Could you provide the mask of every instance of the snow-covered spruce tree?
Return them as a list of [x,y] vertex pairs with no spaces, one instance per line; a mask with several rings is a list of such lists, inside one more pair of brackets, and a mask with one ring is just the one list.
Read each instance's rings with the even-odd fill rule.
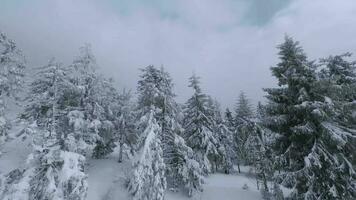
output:
[[[91,153],[93,157],[98,158],[103,157],[112,152],[115,146],[114,143],[117,138],[117,127],[114,123],[117,121],[118,105],[118,93],[113,85],[113,81],[100,76],[96,71],[97,67],[96,60],[91,50],[91,46],[88,44],[80,48],[80,54],[74,60],[70,67],[72,71],[70,78],[71,82],[74,86],[72,93],[71,99],[76,102],[76,105],[72,107],[69,116],[72,123],[70,129],[75,135],[77,143],[75,152],[85,155],[90,155]],[[80,122],[80,123],[74,124],[74,122]]]
[[[175,95],[172,90],[173,90],[173,85],[172,80],[168,73],[162,68],[158,69],[153,66],[149,66],[141,70],[142,72],[141,78],[138,83],[138,91],[139,95],[138,100],[138,109],[141,116],[144,115],[153,108],[154,110],[154,116],[157,122],[162,129],[161,135],[160,135],[163,147],[164,155],[170,151],[168,143],[174,141],[174,136],[176,132],[180,127],[178,120],[178,106],[174,99]],[[166,155],[164,159],[167,159]]]
[[225,173],[230,173],[233,169],[233,161],[236,156],[236,151],[234,150],[233,139],[233,134],[225,125],[225,123],[221,113],[220,105],[217,100],[214,100],[210,97],[208,97],[208,105],[209,115],[212,120],[213,126],[213,132],[214,136],[217,140],[216,147],[217,145],[218,155],[214,159],[215,169],[214,171],[222,170]]
[[165,173],[166,167],[163,160],[163,154],[159,137],[161,130],[154,117],[154,112],[153,110],[141,118],[140,124],[142,127],[146,127],[143,133],[146,137],[143,145],[141,154],[137,161],[135,162],[133,172],[128,182],[128,189],[134,200],[163,200],[165,192],[167,186],[166,182]]
[[219,151],[221,158],[221,162],[219,165],[223,171],[224,173],[228,174],[232,172],[233,170],[233,166],[234,162],[236,159],[236,152],[234,148],[233,132],[229,129],[224,121],[223,122],[218,124],[217,129],[217,136],[219,143]]
[[356,67],[356,61],[349,61],[352,54],[348,53],[343,54],[335,56],[330,56],[326,59],[322,59],[321,62],[323,68],[320,73],[320,77],[324,92],[328,93],[328,97],[333,101],[331,102],[334,106],[335,112],[335,120],[342,124],[344,126],[351,128],[356,129]]
[[182,188],[191,198],[195,191],[202,191],[203,178],[202,175],[203,173],[198,162],[195,159],[194,153],[192,149],[186,145],[184,139],[180,136],[176,135],[174,142],[174,148],[173,146],[175,156],[173,161],[174,165],[174,169],[177,170],[173,176],[174,180],[171,180],[171,185],[172,183],[173,188]]
[[96,88],[96,95],[98,95],[96,104],[98,109],[94,111],[95,121],[98,121],[100,126],[96,128],[98,136],[97,138],[96,145],[93,151],[93,158],[101,158],[113,152],[113,150],[116,146],[115,142],[119,140],[119,134],[123,132],[119,131],[122,118],[122,107],[127,106],[122,103],[129,103],[127,102],[122,102],[122,98],[114,86],[113,79],[106,79],[102,77],[98,77],[98,85]]
[[283,200],[285,199],[283,193],[284,192],[280,189],[280,185],[276,183],[273,183],[273,185],[272,198],[270,199],[275,200]]
[[229,127],[230,131],[234,132],[235,128],[235,122],[233,114],[230,110],[229,108],[226,108],[224,115],[224,118],[226,126]]
[[30,161],[24,170],[17,169],[9,173],[7,177],[5,189],[1,197],[5,200],[19,199],[40,200],[56,199],[85,200],[87,190],[86,175],[84,172],[84,165],[85,159],[83,155],[68,151],[68,146],[71,146],[66,139],[71,136],[65,131],[68,126],[67,109],[71,107],[72,102],[68,96],[68,92],[72,86],[68,77],[68,70],[52,59],[47,66],[40,68],[36,78],[32,84],[30,90],[29,103],[22,117],[26,118],[35,123],[37,128],[33,131],[35,140],[33,141],[34,151],[29,157]]
[[5,114],[6,112],[6,102],[7,98],[11,98],[12,100],[16,100],[17,95],[23,85],[24,79],[23,81],[25,66],[25,61],[24,57],[21,52],[13,41],[7,38],[7,37],[4,33],[0,32],[0,144],[6,140],[7,136],[7,132],[10,127],[10,124],[6,118]]
[[267,93],[268,103],[266,107],[266,115],[265,126],[277,134],[277,138],[275,142],[274,149],[277,158],[276,167],[281,170],[281,173],[276,175],[275,180],[284,186],[293,190],[288,198],[295,199],[351,199],[355,198],[355,173],[346,155],[345,146],[347,142],[347,137],[350,133],[334,124],[329,114],[330,106],[324,92],[320,89],[316,75],[314,64],[308,61],[306,56],[298,42],[294,42],[292,38],[286,37],[284,43],[279,46],[279,56],[281,61],[276,66],[271,68],[273,74],[278,80],[279,88],[264,89]]
[[254,115],[249,101],[244,92],[241,92],[238,99],[235,109],[235,126],[236,128],[234,136],[234,145],[236,149],[237,155],[237,163],[239,173],[240,171],[240,165],[243,164],[249,164],[248,161],[247,154],[246,145],[245,145],[250,133],[251,126],[251,122],[253,119]]
[[122,162],[123,160],[123,156],[125,155],[130,158],[133,154],[136,148],[135,146],[137,143],[138,136],[136,132],[134,108],[134,106],[131,101],[131,93],[124,90],[119,96],[119,109],[117,114],[116,123],[115,123],[118,127],[118,137],[119,147],[120,149],[118,162]]
[[187,101],[184,110],[184,121],[183,123],[185,131],[184,134],[184,138],[188,146],[192,148],[198,159],[198,160],[202,167],[204,173],[206,174],[214,170],[213,167],[215,158],[219,157],[218,145],[217,144],[218,142],[213,131],[213,120],[211,117],[208,106],[208,97],[202,91],[199,84],[199,77],[193,75],[190,79],[190,83],[189,87],[193,88],[194,92],[193,96]]
[[[179,118],[180,114],[180,110],[178,105],[174,99],[173,86],[172,81],[169,75],[163,68],[158,69],[153,66],[148,66],[142,70],[141,80],[138,83],[138,91],[139,95],[138,100],[138,109],[139,117],[147,115],[147,112],[151,112],[153,110],[155,118],[161,129],[160,135],[159,135],[162,142],[163,156],[166,167],[166,175],[168,186],[174,189],[178,189],[182,187],[190,186],[193,188],[188,188],[187,190],[190,195],[192,189],[201,189],[197,184],[202,182],[201,177],[196,175],[201,173],[199,168],[197,168],[190,163],[194,163],[193,157],[190,154],[190,148],[183,142],[176,142],[183,140],[180,135],[182,131]],[[185,172],[189,169],[190,173]],[[143,135],[143,139],[147,136]]]
[[249,121],[247,125],[249,131],[249,135],[246,141],[245,146],[245,150],[246,148],[248,162],[253,166],[255,171],[257,183],[257,189],[260,189],[260,184],[262,185],[261,190],[264,195],[268,196],[269,193],[268,182],[273,176],[273,167],[271,151],[266,133],[263,127],[253,121]]
[[232,137],[231,138],[231,140],[229,139],[231,144],[232,145],[229,145],[232,149],[234,153],[234,156],[231,157],[233,164],[239,163],[238,162],[238,149],[237,144],[235,141],[236,131],[236,126],[235,119],[232,112],[231,112],[229,108],[227,108],[224,114],[224,124],[225,126],[228,130],[232,136],[226,137],[228,138]]
[[93,153],[93,156],[98,156],[95,154],[99,154],[105,146],[100,142],[98,142],[99,138],[99,130],[102,124],[102,120],[99,118],[103,115],[104,110],[100,104],[98,104],[99,92],[99,78],[96,72],[97,67],[96,60],[91,50],[91,46],[88,44],[80,48],[80,53],[74,60],[70,67],[73,72],[71,75],[71,81],[75,87],[76,98],[74,97],[75,101],[79,103],[71,110],[71,114],[79,116],[83,122],[80,129],[78,130],[72,125],[72,131],[74,131],[78,142],[81,143],[77,151],[83,154],[90,154],[94,147],[97,145],[101,147],[96,149],[97,153]]
[[256,120],[261,123],[262,123],[263,120],[266,116],[266,114],[264,106],[261,102],[258,102],[256,109]]
[[355,169],[356,163],[356,94],[356,61],[350,61],[351,55],[349,52],[344,54],[335,56],[330,56],[325,59],[321,59],[321,64],[323,68],[320,73],[320,83],[321,89],[325,94],[328,99],[329,106],[332,107],[332,116],[334,123],[336,123],[340,126],[349,130],[349,132],[353,132],[355,133],[348,136],[344,148],[344,152],[351,152],[348,157],[352,162]]
[[237,126],[246,121],[244,120],[248,120],[254,117],[254,115],[249,99],[248,99],[243,91],[241,91],[238,98],[235,108],[235,116],[236,124]]

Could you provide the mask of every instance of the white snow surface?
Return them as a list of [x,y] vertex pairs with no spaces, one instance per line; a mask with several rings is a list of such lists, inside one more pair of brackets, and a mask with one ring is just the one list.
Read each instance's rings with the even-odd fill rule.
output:
[[[189,198],[179,193],[168,192],[166,196],[166,200],[190,200],[188,199],[197,200],[234,200],[238,199],[245,200],[261,200],[262,198],[260,193],[257,189],[255,179],[247,176],[248,167],[244,167],[241,174],[234,175],[218,174],[213,174],[205,179],[204,190],[202,193],[198,193],[193,198]],[[246,184],[248,187],[248,189],[244,190],[243,187]]]
[[88,161],[88,185],[89,187],[87,196],[87,200],[128,200],[130,199],[129,195],[125,186],[126,178],[131,166],[130,162],[117,163],[119,157],[114,154],[105,159],[93,159]]
[[0,154],[0,175],[2,175],[7,173],[25,164],[29,154],[32,152],[32,147],[31,143],[30,138],[23,135],[20,137],[16,137],[16,135],[20,132],[22,127],[24,126],[20,125],[14,127],[9,134],[10,138],[11,138],[10,141],[4,143],[4,144],[0,146],[0,152],[2,152],[2,154]]

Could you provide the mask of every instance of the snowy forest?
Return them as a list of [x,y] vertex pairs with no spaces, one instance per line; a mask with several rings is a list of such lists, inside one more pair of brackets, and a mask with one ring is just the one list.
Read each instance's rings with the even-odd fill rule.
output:
[[[286,36],[280,40],[277,50],[278,63],[270,68],[271,74],[279,84],[272,88],[261,88],[265,94],[264,100],[254,105],[244,91],[236,95],[235,107],[225,108],[201,86],[205,79],[194,73],[184,80],[191,94],[185,102],[177,102],[172,77],[166,68],[150,65],[140,69],[136,90],[119,90],[113,79],[102,75],[91,45],[86,44],[79,48],[77,55],[73,55],[73,62],[65,64],[54,58],[40,66],[29,66],[21,49],[6,33],[0,33],[0,200],[131,200],[227,199],[302,200],[356,200],[356,62],[351,54],[331,55],[315,60],[309,59],[301,44],[294,38]],[[217,190],[219,184],[226,185],[226,190]]]

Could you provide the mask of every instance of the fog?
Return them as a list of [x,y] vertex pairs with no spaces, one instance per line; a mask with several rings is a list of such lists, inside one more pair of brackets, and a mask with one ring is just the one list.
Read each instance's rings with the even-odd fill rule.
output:
[[0,0],[0,30],[16,41],[25,54],[30,68],[45,64],[53,56],[65,64],[69,64],[84,43],[91,43],[101,72],[114,78],[119,88],[128,88],[135,91],[139,73],[138,69],[149,65],[164,66],[173,78],[178,102],[184,102],[192,92],[188,87],[188,78],[193,72],[202,77],[202,86],[205,92],[211,95],[221,102],[223,106],[233,106],[239,92],[243,90],[254,103],[263,100],[262,88],[275,86],[276,82],[271,75],[269,68],[278,62],[276,45],[282,43],[285,33],[300,41],[310,59],[316,59],[333,54],[340,54],[346,51],[356,54],[356,3],[352,0],[293,0],[289,1],[277,0],[266,1],[230,0],[178,0],[174,1],[114,0],[95,1],[85,0]]

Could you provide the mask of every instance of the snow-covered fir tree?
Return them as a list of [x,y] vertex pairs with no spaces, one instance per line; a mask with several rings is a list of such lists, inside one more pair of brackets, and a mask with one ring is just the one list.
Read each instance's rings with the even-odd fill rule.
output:
[[[201,174],[200,169],[193,165],[194,161],[194,158],[191,154],[191,149],[182,142],[176,142],[184,140],[181,137],[182,129],[180,123],[180,110],[178,105],[174,99],[173,86],[172,81],[169,75],[163,68],[158,69],[153,66],[148,66],[142,70],[141,80],[138,83],[138,112],[139,117],[145,116],[149,112],[153,111],[155,119],[161,129],[159,137],[161,141],[163,152],[163,156],[166,167],[166,175],[168,186],[174,189],[178,189],[182,187],[191,186],[191,188],[186,189],[190,195],[194,189],[200,189],[201,177],[196,175]],[[145,139],[146,135],[141,136],[141,138]],[[186,172],[189,168],[189,173]]]
[[77,153],[68,151],[68,147],[72,146],[67,139],[72,135],[65,130],[68,126],[67,113],[72,103],[67,95],[72,86],[68,77],[69,71],[64,67],[52,59],[48,65],[40,68],[38,73],[30,88],[29,104],[26,108],[25,113],[21,116],[35,123],[35,128],[32,132],[34,152],[29,156],[27,165],[22,169],[17,169],[11,172],[6,176],[5,189],[1,195],[2,199],[8,200],[17,199],[43,200],[52,199],[58,199],[85,200],[87,190],[86,175],[84,171],[85,157]]
[[220,159],[220,163],[219,165],[223,172],[227,174],[231,173],[233,170],[233,166],[234,162],[236,159],[236,152],[234,147],[233,138],[233,134],[224,121],[223,122],[218,124],[217,129],[217,136],[219,143],[219,152],[221,157]]
[[275,183],[273,185],[272,198],[269,199],[276,200],[283,200],[285,199],[283,193],[283,191],[281,189],[279,184]]
[[217,100],[214,100],[210,97],[208,97],[208,104],[209,116],[212,120],[213,132],[214,136],[217,140],[216,147],[217,145],[218,155],[214,159],[215,167],[215,171],[221,170],[225,173],[229,173],[233,171],[233,162],[236,158],[236,151],[234,150],[233,139],[233,132],[231,132],[225,124],[226,124],[224,120],[221,112],[220,105]]
[[173,152],[175,155],[174,159],[172,163],[174,169],[176,170],[171,178],[172,178],[171,183],[174,188],[179,188],[183,187],[183,189],[189,196],[193,196],[194,192],[203,190],[202,185],[204,181],[202,175],[203,173],[199,163],[195,160],[195,156],[193,150],[189,147],[181,136],[176,135],[174,142]]
[[136,162],[135,161],[133,172],[128,182],[128,189],[134,200],[164,200],[165,191],[167,186],[165,174],[166,168],[163,158],[163,152],[161,146],[160,136],[161,129],[157,123],[154,116],[154,112],[153,110],[141,118],[140,123],[140,127],[146,127],[142,134],[146,136],[144,142],[140,155]]
[[261,102],[258,102],[256,109],[256,120],[260,122],[264,121],[263,120],[266,116],[266,112],[264,106]]
[[218,141],[215,136],[213,132],[213,120],[211,117],[208,106],[208,97],[202,91],[199,84],[199,77],[193,75],[190,79],[190,87],[194,90],[194,94],[186,103],[184,110],[184,123],[183,123],[185,131],[184,133],[184,137],[188,145],[192,148],[198,159],[203,169],[204,173],[208,173],[216,169],[213,168],[219,163],[215,163],[216,159],[220,156],[218,149]]
[[81,128],[77,131],[76,135],[79,142],[83,145],[78,145],[79,148],[78,151],[85,154],[90,154],[93,148],[97,145],[97,147],[93,153],[93,157],[99,157],[99,155],[105,146],[99,139],[99,130],[102,125],[102,120],[101,118],[104,112],[104,108],[98,103],[99,97],[99,78],[96,72],[97,65],[96,60],[91,50],[90,44],[89,46],[88,44],[80,48],[80,54],[74,60],[71,66],[73,73],[71,74],[71,78],[76,90],[76,97],[73,98],[77,103],[76,107],[72,111],[75,115],[80,116],[83,123],[81,123]]
[[[122,112],[125,106],[129,106],[129,99],[122,99],[127,97],[122,97],[114,86],[114,83],[112,79],[107,79],[100,76],[98,79],[98,85],[96,88],[98,98],[96,100],[96,107],[100,108],[95,113],[96,118],[95,121],[100,121],[100,125],[97,129],[97,136],[96,145],[93,151],[93,158],[101,158],[113,152],[114,148],[116,147],[116,143],[120,138],[119,134],[126,134],[119,131],[120,126],[123,122],[119,120],[123,120]],[[127,117],[127,121],[129,121],[129,116],[124,116]],[[121,95],[126,95],[125,93]]]
[[0,146],[7,138],[7,132],[11,125],[6,118],[5,114],[6,112],[6,103],[7,99],[11,99],[12,101],[17,100],[17,95],[23,86],[24,78],[25,63],[25,59],[21,52],[13,41],[8,38],[4,33],[0,32]]
[[0,85],[1,96],[6,96],[16,98],[18,93],[23,85],[24,81],[25,59],[21,52],[18,48],[14,41],[8,38],[4,33],[0,32],[0,76],[1,80]]
[[230,110],[229,108],[226,108],[224,115],[225,124],[232,130],[236,129],[235,128],[235,123],[233,114]]
[[[274,155],[273,151],[272,146],[274,139],[274,134],[268,129],[264,127],[264,118],[266,117],[265,106],[259,101],[256,108],[256,115],[255,119],[251,121],[252,128],[251,133],[246,144],[246,148],[248,149],[249,155],[249,159],[252,163],[255,169],[256,175],[257,180],[261,180],[263,188],[262,195],[266,195],[272,199],[272,195],[280,195],[278,190],[276,194],[275,194],[274,190],[278,185],[273,188],[268,188],[267,181],[271,181],[273,179],[274,167]],[[283,192],[282,195],[283,198]]]
[[119,96],[119,109],[117,114],[116,115],[118,116],[115,123],[118,127],[118,134],[119,150],[119,155],[118,162],[122,162],[124,156],[129,157],[131,157],[134,153],[135,148],[136,150],[137,139],[138,141],[138,136],[136,131],[135,120],[134,106],[131,101],[131,93],[128,91],[124,90]]
[[[224,114],[224,123],[223,123],[228,130],[227,131],[228,135],[226,137],[229,141],[227,142],[228,148],[230,148],[234,155],[229,157],[232,159],[233,164],[239,163],[238,162],[238,147],[236,141],[236,133],[237,129],[236,126],[235,119],[232,112],[227,108]],[[225,142],[222,143],[225,144]]]
[[247,159],[249,163],[253,166],[255,171],[257,183],[257,189],[262,189],[263,193],[269,193],[268,181],[272,178],[273,174],[273,165],[272,160],[273,162],[272,153],[268,141],[268,136],[265,131],[260,125],[253,121],[249,121],[247,125],[249,130],[249,135],[247,139],[245,144],[245,148],[247,151]]
[[348,158],[345,147],[348,142],[348,136],[353,134],[339,125],[333,122],[330,101],[321,88],[316,74],[315,65],[307,60],[307,57],[298,42],[293,41],[291,37],[286,37],[284,43],[279,46],[279,55],[280,61],[276,67],[272,67],[272,73],[278,80],[279,88],[264,89],[267,93],[268,103],[266,107],[266,113],[265,126],[277,134],[274,149],[277,159],[276,166],[281,172],[275,176],[275,180],[286,187],[292,189],[289,198],[296,199],[351,199],[355,198],[355,173],[353,167]]
[[352,163],[355,169],[356,163],[356,135],[355,137],[356,129],[356,61],[351,60],[351,53],[345,53],[345,54],[334,56],[330,56],[327,58],[321,60],[322,69],[320,73],[319,72],[320,77],[319,86],[321,87],[321,91],[323,91],[332,115],[333,122],[346,129],[350,132],[355,134],[347,135],[347,140],[345,140],[346,143],[344,147],[344,152],[351,152],[348,157],[348,158]]
[[138,83],[139,100],[138,104],[139,108],[143,112],[153,107],[155,110],[155,117],[162,130],[160,137],[162,142],[164,154],[165,159],[171,159],[167,157],[170,151],[171,151],[169,143],[173,143],[175,134],[180,130],[180,125],[178,119],[178,106],[174,99],[175,95],[173,92],[173,85],[172,80],[170,76],[164,69],[165,68],[158,69],[153,66],[149,66],[141,70],[142,72],[141,79]]
[[334,105],[335,113],[335,120],[347,127],[355,129],[356,127],[356,87],[356,61],[349,61],[352,54],[348,53],[343,54],[335,56],[330,56],[326,59],[322,59],[321,62],[323,68],[320,73],[320,80],[322,87],[323,91],[327,93],[331,101],[330,103]]
[[242,123],[246,120],[253,118],[253,112],[249,99],[248,99],[243,91],[241,91],[238,98],[235,108],[235,116],[236,124],[238,125]]
[[248,153],[246,147],[246,142],[249,136],[252,127],[251,124],[254,117],[254,115],[249,101],[244,92],[240,92],[240,93],[235,109],[235,122],[234,143],[234,147],[236,148],[237,156],[237,164],[239,172],[240,172],[240,165],[243,164],[249,164],[248,161],[248,157],[247,159]]
[[77,152],[86,156],[92,154],[93,157],[98,158],[103,157],[113,151],[117,137],[118,128],[115,124],[117,121],[119,109],[119,95],[111,79],[107,79],[99,75],[96,70],[98,68],[95,57],[92,52],[91,46],[88,44],[80,48],[80,53],[69,67],[71,68],[72,72],[70,76],[71,83],[75,86],[71,94],[71,101],[75,102],[71,109],[69,116],[72,123],[71,124],[70,130],[73,131],[76,138],[77,144],[76,143]]
[[[69,68],[65,67],[60,63],[57,62],[53,57],[46,65],[38,68],[33,81],[30,85],[29,93],[27,99],[28,103],[25,108],[25,110],[22,114],[21,117],[30,121],[36,122],[38,127],[48,130],[57,130],[59,127],[61,131],[67,127],[62,127],[60,123],[61,119],[67,117],[67,109],[76,102],[72,102],[68,95],[73,87],[70,81],[69,74],[71,73]],[[64,136],[60,135],[59,139],[64,141]],[[63,141],[60,141],[61,145],[63,145]],[[64,135],[65,136],[63,132],[58,133]],[[62,146],[62,149],[67,147]]]

